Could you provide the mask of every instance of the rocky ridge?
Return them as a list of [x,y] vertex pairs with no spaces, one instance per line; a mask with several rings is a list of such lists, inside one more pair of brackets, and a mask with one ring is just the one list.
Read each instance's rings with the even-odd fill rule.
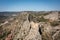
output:
[[[58,20],[60,19],[58,19],[59,17],[58,18],[59,13],[57,12],[47,13],[49,14],[45,13],[47,14],[42,14],[32,13],[32,14],[28,12],[21,12],[23,13],[19,14],[11,20],[8,20],[8,23],[3,24],[5,25],[0,25],[1,28],[4,28],[0,30],[2,30],[1,33],[2,34],[0,38],[2,40],[59,40],[59,36],[60,38],[59,34],[60,36],[60,31],[59,27],[60,29],[60,24]],[[54,22],[55,22],[55,23],[54,24]]]

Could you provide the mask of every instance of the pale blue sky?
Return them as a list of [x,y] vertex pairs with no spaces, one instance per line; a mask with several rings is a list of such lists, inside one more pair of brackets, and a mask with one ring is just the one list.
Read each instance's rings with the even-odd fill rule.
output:
[[0,0],[0,11],[47,11],[56,10],[60,11],[60,0]]

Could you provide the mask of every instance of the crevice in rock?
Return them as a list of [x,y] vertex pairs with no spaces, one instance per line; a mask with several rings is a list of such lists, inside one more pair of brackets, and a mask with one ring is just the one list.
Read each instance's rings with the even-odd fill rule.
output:
[[20,38],[16,39],[19,40],[19,39]]
[[29,23],[30,21],[30,13],[28,17]]
[[40,27],[39,26],[39,32],[41,36],[42,34],[42,32]]
[[30,21],[34,18],[33,17],[30,13],[28,17],[29,22],[32,22]]
[[30,28],[31,30],[31,26],[30,24]]

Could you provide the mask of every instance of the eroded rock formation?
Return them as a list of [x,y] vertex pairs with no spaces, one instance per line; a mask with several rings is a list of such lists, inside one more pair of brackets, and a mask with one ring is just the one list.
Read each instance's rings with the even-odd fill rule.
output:
[[60,36],[60,31],[59,27],[60,29],[60,24],[58,20],[58,12],[54,12],[46,14],[42,14],[38,13],[39,14],[33,13],[32,14],[29,12],[21,12],[23,13],[19,14],[11,20],[8,20],[8,23],[4,23],[6,24],[3,23],[1,26],[0,24],[0,27],[4,29],[1,29],[1,33],[0,34],[2,34],[0,37],[1,40],[60,40],[59,38],[60,38],[59,34]]

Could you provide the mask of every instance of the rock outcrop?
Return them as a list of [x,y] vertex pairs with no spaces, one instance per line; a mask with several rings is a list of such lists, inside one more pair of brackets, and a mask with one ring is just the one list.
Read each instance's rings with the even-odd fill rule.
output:
[[[0,40],[60,40],[60,28],[59,30],[60,26],[60,22],[58,20],[58,12],[54,12],[47,14],[43,13],[45,14],[40,13],[42,14],[38,13],[37,15],[35,12],[32,12],[32,14],[29,12],[23,12],[21,13],[17,15],[15,15],[17,16],[9,19],[11,20],[8,20],[0,25]],[[7,23],[6,24],[6,22],[7,22]]]

